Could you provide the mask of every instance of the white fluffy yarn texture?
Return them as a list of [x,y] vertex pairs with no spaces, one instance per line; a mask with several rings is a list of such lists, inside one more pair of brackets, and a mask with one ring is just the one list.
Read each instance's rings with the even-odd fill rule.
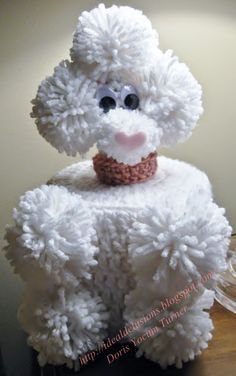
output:
[[78,26],[73,39],[73,46],[71,50],[71,57],[73,61],[78,62],[82,61],[88,64],[98,63],[96,70],[101,73],[114,72],[121,69],[126,70],[132,69],[134,65],[137,66],[143,66],[148,63],[149,59],[156,56],[158,44],[158,35],[152,28],[150,21],[139,11],[127,6],[116,7],[115,5],[107,9],[102,3],[98,7],[89,12],[83,12],[79,18]]
[[[39,87],[36,97],[33,101],[32,117],[36,118],[36,124],[41,135],[61,152],[74,156],[78,153],[83,154],[98,142],[100,146],[105,144],[109,154],[120,162],[134,164],[139,162],[138,157],[146,157],[149,152],[154,152],[158,146],[171,146],[184,141],[190,136],[203,110],[201,100],[202,93],[201,88],[185,64],[179,62],[177,57],[173,56],[171,50],[163,54],[158,48],[158,38],[149,21],[141,12],[125,6],[121,7],[113,6],[109,9],[101,5],[89,12],[83,12],[80,17],[71,52],[73,63],[64,60],[56,67],[52,76],[45,79]],[[115,128],[123,127],[123,111],[110,114],[104,114],[96,98],[96,90],[101,83],[113,86],[117,83],[120,87],[127,84],[134,84],[139,97],[140,105],[136,112],[140,117],[132,115],[131,111],[126,109],[129,127],[135,132],[139,130],[143,121],[142,130],[148,133],[148,142],[133,153],[118,149],[114,142],[112,134]],[[104,121],[104,129],[100,131]]]
[[[64,187],[50,186],[45,185],[28,192],[20,198],[19,209],[15,209],[13,214],[16,224],[15,228],[9,228],[7,237],[10,242],[7,252],[8,258],[15,260],[17,272],[18,270],[21,274],[22,258],[34,267],[37,263],[46,273],[53,277],[56,283],[66,283],[77,285],[80,278],[91,279],[89,268],[97,263],[94,256],[98,250],[94,244],[96,241],[96,234],[92,224],[92,219],[79,196],[68,192]],[[24,276],[24,266],[22,272]],[[19,251],[22,255],[19,257]]]
[[[153,68],[147,68],[144,73],[139,71],[129,76],[127,72],[120,76],[121,81],[134,83],[140,100],[140,108],[135,111],[117,109],[104,114],[98,105],[96,95],[97,83],[90,80],[77,68],[67,61],[60,63],[53,75],[42,82],[38,90],[33,109],[32,116],[36,118],[36,124],[41,135],[61,152],[65,151],[68,155],[74,155],[78,152],[84,154],[94,143],[98,143],[98,147],[121,162],[134,164],[139,162],[142,157],[146,157],[148,153],[156,150],[160,146],[171,146],[178,142],[182,142],[190,136],[202,112],[201,99],[201,88],[184,63],[179,63],[170,51],[162,55]],[[114,132],[121,130],[135,133],[140,130],[146,133],[148,141],[141,147],[130,153],[118,148],[113,137]]]
[[[6,255],[15,269],[27,283],[26,292],[19,315],[22,324],[29,336],[29,342],[39,353],[40,364],[50,363],[71,365],[80,354],[96,348],[97,343],[104,339],[115,321],[132,320],[153,307],[154,302],[172,295],[192,281],[199,281],[201,275],[208,271],[218,272],[224,270],[231,229],[220,208],[212,202],[209,182],[206,176],[195,168],[181,162],[160,158],[158,173],[149,182],[126,187],[107,187],[97,181],[90,162],[76,164],[58,174],[51,182],[61,186],[42,186],[25,194],[20,200],[19,207],[14,212],[15,226],[9,227],[6,236],[8,243],[5,249]],[[71,50],[72,63],[64,60],[56,67],[52,76],[47,78],[41,83],[34,101],[33,114],[40,134],[61,152],[65,151],[69,155],[85,152],[96,142],[100,150],[122,162],[134,164],[147,154],[160,146],[170,146],[189,137],[202,112],[200,86],[184,64],[180,63],[170,52],[163,54],[158,49],[158,38],[149,21],[142,13],[131,8],[114,6],[107,9],[102,5],[89,12],[81,14]],[[209,309],[213,301],[213,293],[206,290],[201,297],[195,295],[188,302],[188,312],[167,328],[163,328],[158,335],[144,342],[139,349],[139,354],[144,353],[147,358],[160,363],[164,367],[172,363],[179,366],[201,352],[211,338],[212,322],[204,309]],[[108,77],[112,85],[118,80],[118,85],[133,84],[139,96],[140,104],[138,111],[117,109],[103,115],[96,98],[98,83],[106,83]],[[142,131],[146,133],[147,141],[140,149],[130,153],[122,151],[114,141],[115,130],[131,133]],[[211,280],[206,287],[213,287]],[[124,274],[119,281],[119,273]]]
[[[192,281],[199,282],[200,274],[224,270],[226,253],[231,229],[220,208],[212,202],[210,184],[205,174],[188,164],[160,156],[158,173],[147,182],[130,186],[106,187],[96,179],[91,161],[79,162],[61,171],[51,182],[51,186],[42,186],[25,194],[21,199],[18,209],[14,211],[15,225],[7,231],[6,255],[26,283],[26,291],[19,317],[29,337],[29,343],[40,352],[39,359],[42,365],[47,361],[54,364],[72,364],[76,357],[88,349],[95,349],[99,341],[117,324],[122,325],[122,318],[130,321],[141,316],[166,297],[173,296]],[[210,308],[213,296],[208,292],[200,298],[194,294],[190,300],[186,300],[188,312],[175,322],[171,328],[164,328],[161,333],[144,343],[140,348],[148,358],[160,363],[163,367],[169,364],[181,364],[199,354],[211,337],[212,324],[208,314],[202,310]],[[201,288],[212,286],[211,281]]]
[[98,106],[95,96],[97,84],[91,81],[76,67],[67,61],[62,61],[54,70],[54,74],[43,81],[39,87],[36,98],[32,101],[33,105],[32,117],[36,117],[36,123],[40,134],[60,152],[64,151],[69,155],[75,156],[77,152],[84,154],[94,143],[96,138],[94,134],[101,110]]
[[140,97],[140,108],[146,116],[155,120],[157,127],[163,129],[163,134],[161,141],[161,146],[172,146],[179,142],[182,142],[191,136],[193,128],[195,127],[199,118],[203,111],[201,99],[202,93],[201,87],[191,73],[188,67],[183,63],[179,62],[177,57],[172,55],[172,51],[170,49],[160,57],[152,66],[145,69],[135,75],[133,79],[136,84]]
[[54,296],[38,297],[32,296],[32,290],[24,299],[18,314],[21,322],[25,330],[31,333],[28,339],[28,344],[34,347],[39,353],[38,359],[41,366],[43,366],[48,362],[52,364],[67,364],[70,368],[79,355],[93,349],[99,343],[100,343],[107,334],[107,326],[108,314],[104,305],[99,297],[95,294],[82,289],[78,291],[71,291],[65,294],[64,290],[60,288],[58,296]]
[[[151,337],[140,343],[138,347],[139,349],[136,355],[138,357],[144,354],[146,358],[151,360],[160,364],[162,368],[175,364],[177,368],[181,368],[184,362],[194,359],[196,355],[200,355],[203,349],[208,348],[208,342],[212,337],[211,331],[213,330],[213,325],[208,312],[203,311],[208,309],[213,305],[214,299],[214,292],[206,289],[195,301],[191,306],[184,306],[183,314],[176,319],[175,314],[179,312],[176,308],[170,308],[164,311],[132,333],[131,338],[134,338],[144,334],[149,329],[156,327],[159,329],[157,335]],[[151,312],[153,307],[142,306],[142,300],[140,300],[134,311],[131,306],[126,312],[125,317],[128,322],[135,322],[135,320],[145,317],[145,313]],[[161,307],[160,302],[155,301],[154,307]],[[171,323],[167,322],[163,318],[171,320]],[[159,321],[162,319],[162,323]]]
[[[97,143],[98,150],[106,153],[108,157],[112,157],[119,162],[131,165],[141,162],[142,157],[146,157],[150,153],[156,150],[156,149],[160,144],[160,139],[162,134],[162,130],[157,128],[154,121],[138,111],[129,111],[119,108],[118,109],[110,110],[108,114],[103,116],[100,123],[101,127]],[[118,132],[123,132],[128,136],[137,133],[135,132],[140,132],[144,133],[146,137],[146,141],[141,147],[131,150],[125,148],[117,143],[114,136]]]
[[225,210],[219,207],[207,198],[202,198],[195,192],[178,205],[174,204],[174,202],[167,199],[158,206],[146,209],[138,217],[129,230],[129,251],[133,259],[132,263],[138,284],[149,283],[153,283],[157,291],[158,296],[168,296],[174,293],[176,289],[180,290],[192,282],[200,282],[201,276],[213,272],[212,278],[208,281],[207,286],[212,287],[217,276],[217,274],[225,270],[226,266],[225,260],[229,244],[229,237],[232,230],[224,216]]

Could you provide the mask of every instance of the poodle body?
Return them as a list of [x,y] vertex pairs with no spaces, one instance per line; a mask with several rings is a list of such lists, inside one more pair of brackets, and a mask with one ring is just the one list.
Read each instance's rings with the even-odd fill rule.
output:
[[[96,350],[106,338],[118,333],[119,329],[136,325],[125,340],[142,336],[153,328],[158,327],[160,331],[155,336],[147,339],[138,346],[140,353],[164,366],[171,364],[182,365],[182,361],[191,359],[207,346],[213,327],[209,314],[205,311],[213,304],[214,294],[211,290],[216,280],[216,273],[224,269],[230,229],[224,216],[224,212],[213,203],[210,184],[205,174],[186,163],[160,157],[158,174],[147,182],[133,185],[110,187],[99,182],[92,167],[91,161],[79,162],[59,172],[49,183],[25,194],[20,201],[19,208],[14,213],[16,225],[8,229],[7,238],[9,242],[7,254],[14,264],[16,271],[27,281],[25,294],[19,313],[19,318],[24,328],[29,334],[29,342],[39,353],[40,364],[47,362],[55,364],[65,363],[69,365],[88,351]],[[171,323],[164,322],[174,316]],[[184,310],[184,315],[177,316]]]
[[[45,185],[25,193],[13,213],[15,224],[7,228],[6,254],[16,271],[26,282],[25,294],[19,312],[19,319],[29,336],[28,341],[39,353],[40,365],[47,363],[72,365],[82,355],[97,348],[108,337],[117,333],[120,328],[131,327],[126,340],[145,336],[146,340],[137,344],[137,355],[141,354],[165,367],[172,364],[181,367],[183,362],[192,359],[204,349],[211,338],[213,326],[207,310],[212,306],[214,297],[213,289],[219,273],[226,268],[226,259],[231,229],[224,215],[224,211],[213,202],[211,186],[206,175],[191,165],[159,156],[157,172],[143,183],[109,186],[99,181],[91,161],[83,161],[68,167],[57,174]],[[119,164],[134,167],[161,146],[170,146],[186,140],[191,134],[202,112],[201,88],[186,66],[169,52],[163,53],[158,46],[158,36],[145,16],[140,12],[128,7],[112,7],[107,9],[102,4],[91,12],[82,12],[74,37],[70,60],[63,61],[55,69],[53,75],[42,82],[33,103],[33,116],[40,134],[57,149],[70,155],[82,154],[95,144],[99,152]]]

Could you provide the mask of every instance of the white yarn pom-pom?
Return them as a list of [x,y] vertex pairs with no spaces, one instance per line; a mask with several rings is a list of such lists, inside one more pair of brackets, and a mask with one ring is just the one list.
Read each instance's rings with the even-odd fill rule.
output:
[[156,283],[159,294],[173,294],[177,289],[182,289],[189,283],[193,281],[200,282],[203,275],[212,272],[212,276],[207,283],[208,286],[212,286],[217,274],[226,269],[226,255],[229,243],[229,237],[232,230],[224,216],[224,211],[215,204],[209,201],[209,198],[203,199],[195,193],[180,205],[167,200],[156,207],[144,210],[133,224],[132,228],[129,231],[129,251],[132,258],[133,267],[137,276],[137,283],[141,279]]
[[201,87],[191,73],[185,64],[179,62],[177,57],[171,55],[173,51],[169,50],[161,56],[150,66],[140,72],[139,68],[137,68],[137,86],[139,90],[141,100],[140,105],[143,112],[149,117],[153,118],[156,122],[158,127],[164,131],[161,140],[161,146],[172,146],[179,142],[183,142],[190,137],[193,129],[196,125],[199,118],[203,111],[201,99],[202,93]]
[[[134,311],[130,305],[125,315],[127,321],[131,323],[138,323],[140,318],[147,321],[140,327],[135,326],[136,330],[132,332],[130,336],[138,347],[137,358],[143,354],[149,359],[160,364],[163,369],[170,365],[176,365],[176,367],[181,368],[183,362],[194,359],[196,355],[201,354],[202,350],[208,347],[208,342],[212,337],[211,331],[213,330],[213,325],[208,312],[203,311],[209,309],[212,305],[214,301],[214,292],[209,290],[205,290],[202,295],[198,298],[192,306],[182,305],[181,309],[171,308],[161,311],[154,316],[153,306],[148,308],[145,304],[141,310],[142,303],[139,299]],[[161,307],[156,300],[155,307]],[[148,321],[151,312],[152,316]],[[146,311],[146,316],[142,313]]]
[[158,38],[157,34],[152,28],[150,21],[139,11],[126,6],[117,7],[115,5],[107,9],[102,3],[98,7],[89,12],[83,12],[79,18],[79,22],[75,33],[71,50],[71,57],[73,61],[78,62],[82,61],[88,64],[98,63],[97,70],[101,72],[114,72],[121,69],[128,70],[134,66],[140,66],[148,64],[157,51],[158,43]]
[[76,359],[80,354],[84,354],[89,350],[94,350],[107,334],[107,326],[108,314],[104,305],[99,297],[94,292],[93,294],[85,290],[71,291],[66,294],[63,288],[59,290],[59,296],[42,296],[35,300],[34,291],[28,291],[21,306],[18,314],[20,322],[25,330],[29,335],[28,340],[28,344],[32,346],[39,352],[38,359],[41,366],[43,366],[48,362],[52,364],[61,364],[65,363],[69,366],[72,366],[72,361]]
[[[113,157],[117,162],[133,165],[139,163],[143,157],[147,157],[149,153],[154,152],[159,145],[162,132],[162,130],[157,128],[154,121],[138,111],[130,111],[121,108],[114,110],[110,110],[108,114],[103,119],[100,135],[97,145],[98,150],[104,153],[109,157]],[[144,130],[145,130],[146,141],[142,147],[131,150],[128,149],[124,151],[124,148],[117,143],[115,138],[115,134],[122,131],[129,135]]]
[[91,276],[89,269],[97,263],[94,256],[97,251],[97,247],[91,243],[96,241],[96,234],[92,224],[92,219],[79,195],[68,192],[66,188],[57,186],[42,186],[32,191],[29,191],[20,199],[19,208],[14,210],[14,217],[16,224],[16,228],[9,228],[9,233],[6,237],[9,239],[9,244],[6,248],[7,255],[15,265],[19,273],[24,277],[25,268],[27,263],[37,264],[58,283],[65,283],[69,282],[77,285],[79,278],[89,279]]
[[62,61],[54,70],[54,74],[43,81],[39,87],[36,98],[32,101],[33,105],[32,117],[36,118],[36,123],[40,134],[60,152],[65,152],[69,155],[75,156],[78,153],[85,153],[94,143],[96,139],[95,132],[101,110],[98,106],[95,96],[97,84],[91,81],[77,68],[67,61]]

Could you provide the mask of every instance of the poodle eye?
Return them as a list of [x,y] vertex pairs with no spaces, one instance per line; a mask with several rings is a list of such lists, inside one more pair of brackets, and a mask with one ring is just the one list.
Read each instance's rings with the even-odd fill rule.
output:
[[121,93],[121,99],[124,104],[125,108],[132,110],[134,110],[138,108],[139,106],[139,97],[138,97],[136,89],[131,85],[126,85],[122,88]]
[[96,96],[99,102],[99,107],[103,109],[104,113],[107,113],[110,109],[114,109],[116,106],[116,95],[114,91],[107,86],[103,85],[105,86],[101,86],[98,90]]

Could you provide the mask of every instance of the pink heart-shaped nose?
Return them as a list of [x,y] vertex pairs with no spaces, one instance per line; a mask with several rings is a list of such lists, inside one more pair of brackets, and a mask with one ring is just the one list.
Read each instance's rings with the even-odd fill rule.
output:
[[145,143],[146,139],[146,137],[145,133],[141,132],[138,132],[134,134],[130,135],[128,135],[123,132],[117,132],[114,137],[116,142],[121,145],[131,150],[137,148],[141,146]]

